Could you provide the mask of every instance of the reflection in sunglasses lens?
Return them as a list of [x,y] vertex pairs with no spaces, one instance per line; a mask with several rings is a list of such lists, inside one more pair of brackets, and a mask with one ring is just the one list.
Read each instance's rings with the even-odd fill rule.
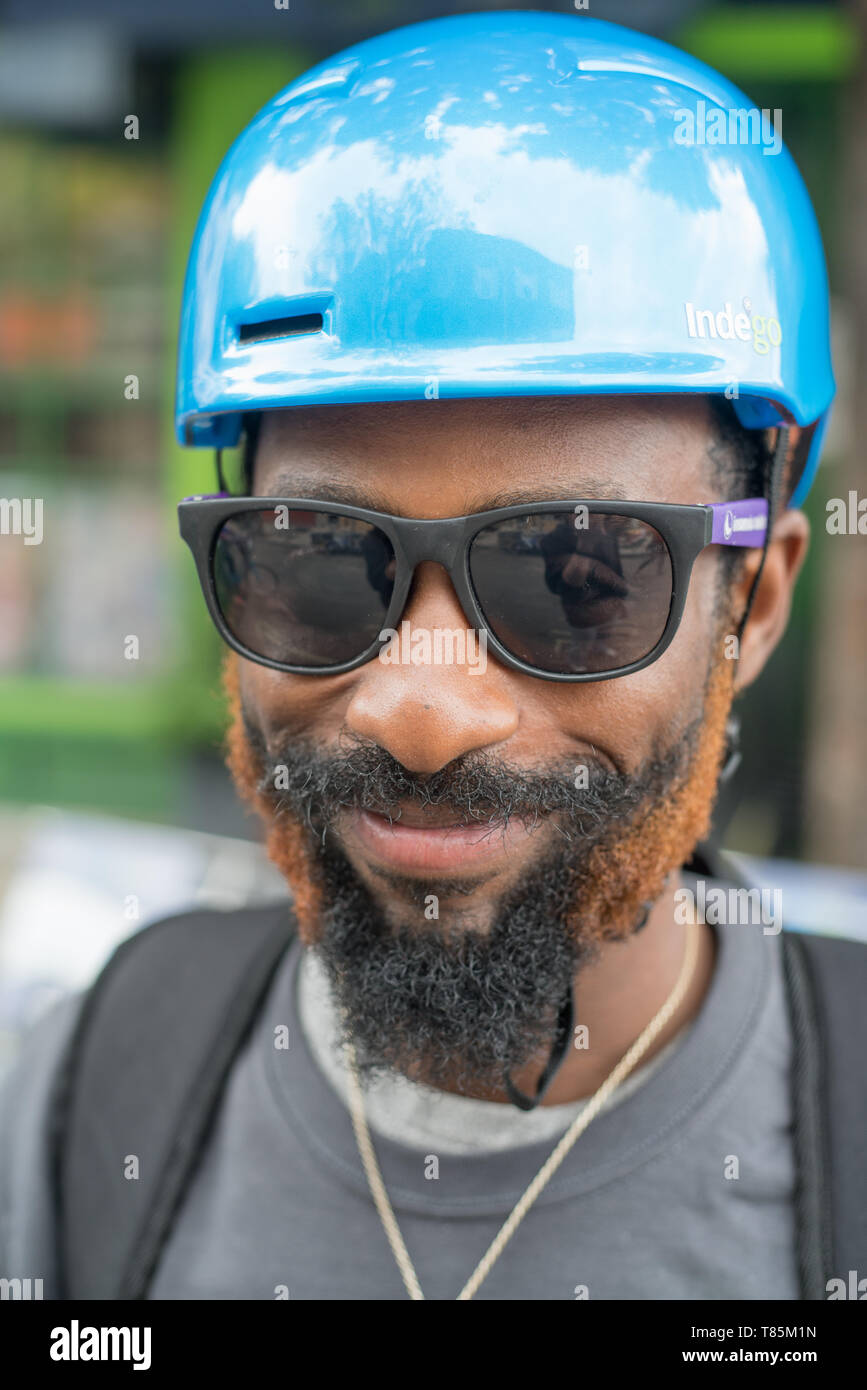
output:
[[242,511],[224,521],[217,538],[213,558],[213,575],[219,609],[230,632],[247,650],[283,664],[312,667],[338,665],[355,659],[375,643],[382,628],[393,590],[395,559],[389,539],[376,527],[355,517],[281,508]]
[[660,640],[666,625],[672,597],[672,569],[668,548],[656,529],[637,518],[590,512],[581,507],[573,512],[542,513],[510,518],[487,527],[476,536],[470,549],[470,572],[477,599],[494,635],[508,652],[536,668],[554,674],[596,674],[629,665],[647,655]]

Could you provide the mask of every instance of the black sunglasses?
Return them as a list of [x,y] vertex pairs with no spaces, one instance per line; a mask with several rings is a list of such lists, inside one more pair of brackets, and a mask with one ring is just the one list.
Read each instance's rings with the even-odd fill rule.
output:
[[218,631],[230,647],[251,661],[293,674],[332,675],[350,671],[372,659],[392,637],[406,605],[416,565],[434,560],[446,569],[467,620],[503,664],[521,672],[553,681],[585,681],[612,678],[638,671],[657,659],[671,643],[682,615],[692,566],[707,545],[763,546],[769,507],[764,499],[698,505],[592,500],[520,504],[454,518],[418,520],[327,501],[292,498],[243,498],[223,493],[186,498],[178,506],[181,535],[193,553],[207,606]]

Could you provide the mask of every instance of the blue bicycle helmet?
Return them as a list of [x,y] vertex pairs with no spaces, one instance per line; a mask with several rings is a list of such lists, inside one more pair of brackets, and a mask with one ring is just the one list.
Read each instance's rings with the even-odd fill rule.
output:
[[239,442],[244,412],[299,405],[478,396],[691,392],[727,395],[746,428],[790,423],[809,428],[793,505],[805,497],[815,472],[834,389],[830,357],[828,285],[820,234],[804,183],[785,147],[740,91],[709,67],[663,42],[586,15],[509,12],[454,16],[408,26],[357,44],[314,68],[272,99],[232,145],[214,179],[199,221],[186,276],[180,333],[176,425],[181,442],[222,448]]

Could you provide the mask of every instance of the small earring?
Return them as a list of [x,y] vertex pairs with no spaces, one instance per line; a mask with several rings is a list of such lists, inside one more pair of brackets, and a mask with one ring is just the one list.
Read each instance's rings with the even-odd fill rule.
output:
[[638,920],[633,929],[633,934],[636,934],[646,926],[649,919],[650,913],[654,905],[653,900],[647,900],[642,905],[643,911],[641,916]]
[[724,783],[730,780],[740,764],[742,759],[740,744],[740,720],[737,715],[731,714],[726,725],[726,747],[723,764],[719,776],[719,782]]

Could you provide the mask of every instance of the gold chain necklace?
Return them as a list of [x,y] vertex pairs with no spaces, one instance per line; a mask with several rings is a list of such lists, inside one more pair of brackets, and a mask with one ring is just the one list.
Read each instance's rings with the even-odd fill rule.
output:
[[[691,982],[698,951],[698,930],[687,928],[684,956],[677,982],[667,1000],[603,1082],[567,1130],[523,1194],[458,1296],[456,1301],[466,1301],[473,1297],[523,1219],[579,1138],[617,1087],[634,1068],[681,1004]],[[364,1102],[354,1046],[346,1044],[351,1116],[359,1152],[374,1202],[409,1296],[413,1300],[425,1300],[385,1188],[365,1114]]]

